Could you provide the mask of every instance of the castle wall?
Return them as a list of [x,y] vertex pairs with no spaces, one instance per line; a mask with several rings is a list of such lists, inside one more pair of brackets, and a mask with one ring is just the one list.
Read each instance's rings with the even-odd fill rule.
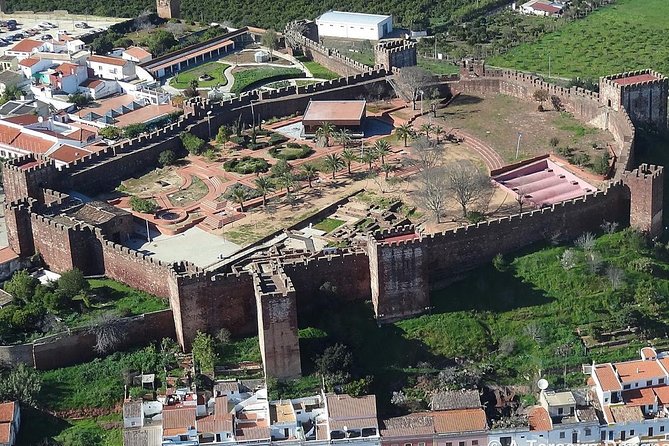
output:
[[667,98],[669,94],[666,82],[652,82],[627,86],[622,88],[622,104],[628,112],[633,122],[651,124],[658,128],[663,129],[667,127]]
[[355,74],[367,72],[373,70],[369,66],[362,64],[338,52],[295,32],[288,31],[294,41],[299,43],[305,56],[317,62],[332,71],[344,76],[350,76]]
[[[98,356],[94,349],[96,342],[95,334],[86,329],[77,329],[36,340],[32,343],[6,346],[0,346],[0,364],[12,366],[22,363],[43,370],[69,366],[90,360]],[[120,348],[126,348],[145,345],[151,342],[159,341],[166,337],[175,338],[175,332],[172,311],[168,309],[123,319],[119,322],[123,325],[124,338]]]
[[630,224],[652,237],[661,235],[663,228],[663,190],[664,176],[663,169],[653,165],[641,164],[639,168],[629,172],[625,172],[623,179],[630,191],[631,206],[630,213]]
[[28,200],[21,200],[23,201],[5,204],[5,221],[9,246],[20,256],[24,257],[31,256],[35,253],[35,248],[34,244]]

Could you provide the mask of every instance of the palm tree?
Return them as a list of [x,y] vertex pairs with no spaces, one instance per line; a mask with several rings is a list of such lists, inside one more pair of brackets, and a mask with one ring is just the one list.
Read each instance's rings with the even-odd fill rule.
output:
[[381,163],[385,165],[385,156],[389,155],[391,147],[387,140],[377,140],[374,145],[374,150],[377,156],[381,159]]
[[341,129],[337,131],[336,130],[334,137],[336,141],[346,149],[348,147],[352,140],[351,133],[348,129],[344,128]]
[[420,130],[421,132],[425,133],[426,138],[430,139],[429,138],[429,134],[433,129],[434,131],[434,127],[432,124],[428,123],[421,125]]
[[329,147],[330,139],[336,130],[336,127],[332,123],[328,122],[323,122],[316,131],[315,135],[317,139],[325,139],[325,147]]
[[278,183],[283,187],[285,187],[286,191],[289,195],[290,192],[290,188],[295,184],[295,176],[289,171],[285,171],[278,179]]
[[334,181],[336,172],[342,168],[344,164],[344,162],[340,156],[336,154],[328,154],[325,158],[324,163],[328,171],[332,171],[332,178]]
[[262,196],[263,202],[263,207],[266,207],[266,195],[274,190],[274,186],[268,177],[264,176],[260,176],[255,179],[255,183],[256,189]]
[[345,148],[341,153],[341,157],[346,163],[348,171],[348,174],[351,175],[351,166],[352,162],[357,161],[358,157],[356,153],[352,150],[348,148]]
[[244,212],[244,203],[248,197],[247,191],[242,187],[235,187],[231,195],[234,201],[240,205],[240,208],[241,212]]
[[378,157],[373,149],[369,149],[365,150],[363,148],[363,151],[360,157],[360,161],[368,163],[369,169],[370,173],[372,169],[372,163],[377,160]]
[[381,169],[385,174],[385,180],[388,180],[389,174],[390,173],[395,171],[396,170],[396,166],[392,164],[385,164],[385,163],[381,165]]
[[312,186],[312,181],[316,178],[318,170],[313,165],[309,164],[303,164],[301,168],[306,180],[308,181],[308,184],[311,189]]
[[412,138],[414,135],[414,131],[412,127],[408,124],[406,123],[398,127],[397,128],[395,132],[396,136],[398,140],[403,139],[404,143],[404,147],[407,147],[407,142],[408,138]]
[[434,132],[436,136],[437,142],[438,145],[440,142],[440,136],[444,134],[445,132],[444,128],[442,126],[438,126],[438,125],[434,127]]

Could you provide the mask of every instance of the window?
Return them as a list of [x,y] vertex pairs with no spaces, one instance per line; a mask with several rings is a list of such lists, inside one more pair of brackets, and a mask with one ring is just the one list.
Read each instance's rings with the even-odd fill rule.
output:
[[559,415],[563,414],[563,408],[559,407],[561,408],[558,408],[558,414],[561,414]]
[[653,384],[652,380],[648,380],[646,383],[646,386],[652,386],[652,382]]
[[630,432],[630,436],[634,436],[635,434],[635,433],[634,429],[631,429]]
[[478,446],[479,443],[478,440],[472,440],[471,445],[474,446]]
[[452,443],[451,442],[447,442],[446,445],[447,446],[452,446]]
[[560,432],[559,438],[562,439],[566,438],[565,437],[565,432]]
[[622,387],[626,390],[631,388],[631,385],[629,384],[626,384]]
[[404,446],[412,446],[412,443],[405,443]]
[[459,444],[459,446],[465,446],[465,442],[464,441],[460,441]]
[[659,378],[658,383],[659,384],[664,384],[665,382],[665,378]]
[[418,446],[425,446],[425,442],[420,442],[419,441]]
[[664,432],[665,430],[665,426],[661,425],[659,428],[660,433],[661,432]]
[[591,434],[591,430],[590,428],[586,428],[585,431],[585,436],[590,436]]

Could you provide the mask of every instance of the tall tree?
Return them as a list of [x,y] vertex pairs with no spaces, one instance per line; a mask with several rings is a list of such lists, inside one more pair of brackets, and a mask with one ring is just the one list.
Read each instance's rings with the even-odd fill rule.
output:
[[334,181],[336,172],[342,168],[344,164],[343,160],[339,155],[335,154],[328,154],[324,160],[324,164],[328,171],[332,172],[332,178]]
[[468,208],[473,204],[478,203],[486,206],[494,191],[491,181],[489,176],[469,161],[463,160],[450,164],[445,170],[445,176],[448,183],[448,188],[451,194],[461,207],[463,217],[467,217],[468,213]]
[[347,128],[343,128],[335,132],[334,137],[335,140],[346,149],[350,144],[352,140],[351,133]]
[[443,168],[431,167],[420,172],[418,176],[418,187],[416,191],[417,202],[423,207],[432,212],[435,218],[437,223],[441,222],[441,217],[445,209],[449,188],[449,184],[447,180],[446,174]]
[[410,162],[419,169],[419,171],[431,169],[439,164],[442,158],[444,152],[443,147],[430,140],[422,136],[413,141],[412,146],[412,158]]
[[323,140],[325,144],[325,147],[329,147],[330,143],[330,139],[333,135],[336,130],[336,128],[332,123],[328,122],[323,122],[317,129],[315,135],[318,140]]
[[391,147],[387,140],[380,139],[376,141],[373,147],[376,154],[381,160],[381,165],[385,164],[385,157],[389,155]]
[[274,186],[268,177],[264,176],[260,176],[255,179],[255,186],[257,191],[262,195],[263,203],[263,207],[266,207],[266,200],[267,194],[272,192],[274,190]]
[[429,72],[417,66],[403,67],[396,77],[396,79],[400,87],[406,91],[411,98],[414,111],[416,108],[416,102],[422,91],[427,88],[430,84],[434,82],[434,76]]
[[192,344],[192,352],[194,361],[201,371],[214,372],[214,367],[217,360],[217,355],[215,351],[215,342],[212,336],[199,331],[198,330]]
[[240,206],[240,211],[244,213],[244,203],[248,198],[248,194],[246,190],[242,187],[235,187],[232,192],[231,196],[235,202],[239,204]]
[[413,129],[409,124],[405,123],[396,128],[395,133],[398,140],[401,139],[404,141],[404,147],[407,147],[408,139],[414,137],[415,133]]
[[352,162],[357,161],[358,157],[356,153],[352,150],[348,148],[345,148],[341,153],[341,157],[345,162],[347,166],[348,174],[351,175],[351,166]]
[[430,123],[425,123],[420,126],[420,131],[425,134],[425,137],[429,139],[430,137],[430,132],[434,130],[434,126]]
[[262,37],[262,45],[268,48],[270,57],[270,62],[273,57],[273,53],[277,48],[279,40],[277,33],[274,29],[269,29],[265,31]]
[[312,181],[316,178],[318,171],[313,165],[309,164],[302,164],[301,169],[305,179],[309,182],[308,183],[309,188],[313,187],[312,186]]

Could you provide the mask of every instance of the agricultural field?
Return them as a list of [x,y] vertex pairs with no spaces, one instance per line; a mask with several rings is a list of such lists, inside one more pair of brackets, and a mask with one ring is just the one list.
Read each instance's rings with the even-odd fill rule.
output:
[[490,58],[487,62],[492,65],[536,72],[544,75],[548,75],[548,59],[550,55],[552,76],[572,78],[578,77],[595,79],[600,76],[637,69],[652,68],[665,73],[669,73],[669,31],[667,27],[667,18],[669,14],[669,2],[662,0],[617,0],[613,5],[602,7],[585,18],[568,23],[558,31],[546,34],[536,42],[523,44],[502,55]]
[[256,84],[259,84],[265,81],[269,82],[273,80],[277,80],[295,77],[303,77],[305,73],[301,70],[296,68],[261,67],[263,68],[243,68],[233,71],[234,81],[230,91],[238,94],[248,89]]
[[[230,66],[226,64],[218,62],[209,62],[193,68],[179,72],[170,82],[170,86],[179,89],[184,89],[190,87],[193,80],[197,81],[199,87],[211,87],[219,85],[222,86],[227,84],[227,80],[223,72]],[[198,80],[202,75],[209,75],[212,79],[210,80]]]

